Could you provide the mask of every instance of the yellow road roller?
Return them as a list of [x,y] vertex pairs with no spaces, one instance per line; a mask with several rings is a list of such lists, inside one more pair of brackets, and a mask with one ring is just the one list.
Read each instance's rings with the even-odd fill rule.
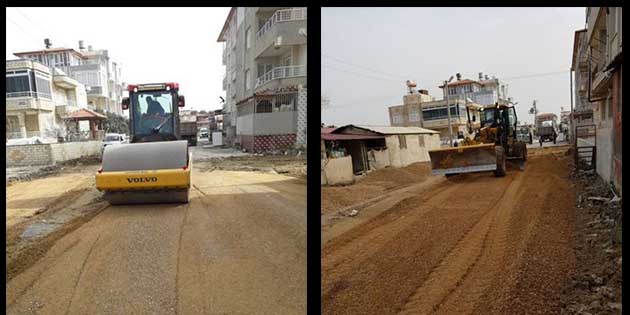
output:
[[96,173],[96,188],[104,193],[103,198],[112,204],[187,203],[191,181],[192,156],[188,149],[188,142],[182,139],[180,133],[179,108],[185,106],[184,96],[179,94],[179,85],[176,83],[128,84],[129,96],[122,99],[122,108],[129,111],[130,143],[104,147],[102,166]]

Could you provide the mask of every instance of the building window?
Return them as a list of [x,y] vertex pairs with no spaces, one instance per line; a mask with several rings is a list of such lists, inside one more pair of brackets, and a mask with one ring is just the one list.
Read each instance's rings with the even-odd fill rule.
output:
[[13,76],[7,76],[6,79],[6,93],[14,93],[31,91],[31,87],[29,85],[29,77],[26,73],[25,75]]
[[424,147],[424,135],[420,134],[419,136],[418,134],[418,141],[419,147],[422,147],[420,148]]
[[399,148],[402,149],[406,149],[407,147],[406,140],[406,136],[404,135],[398,135],[399,143]]
[[256,113],[271,113],[272,111],[272,104],[270,101],[266,100],[262,100],[258,102],[256,109]]
[[393,124],[401,124],[402,122],[402,118],[400,114],[395,114],[393,115],[392,116]]
[[248,27],[245,32],[245,45],[246,49],[249,49],[251,46],[251,27]]
[[409,112],[409,120],[413,122],[415,122],[419,121],[418,116],[418,112],[419,111],[413,110]]
[[248,68],[245,72],[245,91],[249,90],[251,87],[250,81],[251,81],[250,75],[250,71]]
[[36,92],[38,92],[38,95],[49,98],[51,97],[51,91],[50,82],[49,80],[36,75],[35,78],[36,88]]
[[[423,120],[429,121],[427,120],[447,119],[448,115],[446,107],[441,108],[429,109],[423,110]],[[458,109],[461,107],[451,105],[450,112],[451,110],[451,118],[458,118],[460,113],[461,112],[465,112],[464,108]]]

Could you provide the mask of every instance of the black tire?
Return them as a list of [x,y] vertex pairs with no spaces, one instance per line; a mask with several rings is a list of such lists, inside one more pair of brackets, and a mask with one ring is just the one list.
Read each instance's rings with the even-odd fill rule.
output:
[[505,176],[506,170],[506,161],[504,148],[500,146],[496,146],[495,149],[496,156],[497,160],[496,159],[497,168],[494,172],[495,177],[501,177]]
[[553,144],[556,144],[556,137],[554,136],[553,140]]
[[523,162],[527,161],[527,147],[528,146],[524,145],[523,144],[522,157]]

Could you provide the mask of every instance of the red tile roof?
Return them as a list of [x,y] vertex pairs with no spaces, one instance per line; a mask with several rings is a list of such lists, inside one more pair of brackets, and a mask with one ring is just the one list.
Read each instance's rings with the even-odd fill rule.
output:
[[71,113],[65,118],[68,119],[76,119],[80,120],[95,119],[106,119],[108,118],[104,115],[84,108],[77,111]]
[[59,52],[70,51],[81,58],[85,58],[85,56],[79,52],[71,48],[52,48],[48,49],[45,49],[33,51],[21,52],[14,53],[15,56],[20,57],[24,55],[35,54],[47,53],[54,52]]

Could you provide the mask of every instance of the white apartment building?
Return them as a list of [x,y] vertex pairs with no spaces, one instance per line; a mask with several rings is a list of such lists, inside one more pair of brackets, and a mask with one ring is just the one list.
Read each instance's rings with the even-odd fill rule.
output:
[[289,146],[306,144],[306,94],[307,82],[306,73],[307,39],[306,31],[307,11],[306,7],[233,7],[230,12],[220,33],[218,41],[224,43],[223,63],[226,67],[222,88],[226,91],[226,101],[223,110],[223,126],[227,144],[237,144],[250,151],[265,151]]
[[79,51],[69,48],[50,48],[41,50],[15,53],[13,54],[19,58],[37,61],[47,66],[58,68],[85,86],[88,99],[88,108],[94,110],[96,109],[105,112],[109,112],[122,115],[122,109],[120,105],[125,88],[125,84],[122,80],[120,65],[110,60],[107,50],[93,50],[91,46],[86,49],[84,48],[83,41],[79,41]]
[[84,86],[79,82],[71,78],[60,69],[50,68],[36,61],[21,59],[6,61],[6,135],[7,139],[32,137],[36,136],[48,139],[55,139],[59,136],[65,136],[65,124],[63,119],[66,115],[79,109],[87,107],[87,97]]

